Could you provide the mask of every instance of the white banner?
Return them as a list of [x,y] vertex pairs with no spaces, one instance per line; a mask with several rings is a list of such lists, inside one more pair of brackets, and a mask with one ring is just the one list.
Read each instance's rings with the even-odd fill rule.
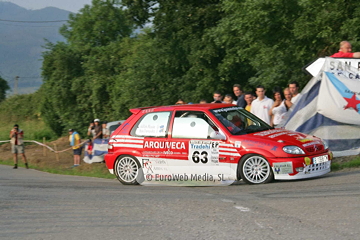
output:
[[318,108],[317,112],[335,121],[349,124],[360,125],[360,78],[358,68],[352,67],[334,59],[329,59],[327,58],[324,66],[324,70],[318,98],[317,107]]

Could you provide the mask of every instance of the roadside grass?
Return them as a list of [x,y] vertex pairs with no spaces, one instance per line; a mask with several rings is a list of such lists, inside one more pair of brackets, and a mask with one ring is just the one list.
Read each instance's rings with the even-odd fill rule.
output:
[[6,122],[2,121],[0,125],[0,141],[5,141],[10,139],[9,136],[10,132],[13,127],[14,124],[18,124],[20,129],[24,130],[24,140],[34,140],[42,142],[43,138],[45,137],[47,142],[48,141],[49,141],[57,139],[57,137],[53,131],[42,121],[33,119],[33,120],[16,121],[12,122]]
[[[94,163],[92,164],[83,164],[78,167],[73,168],[65,167],[60,168],[58,167],[46,167],[40,166],[36,164],[29,164],[29,168],[37,170],[54,174],[69,175],[79,176],[92,177],[102,178],[109,179],[116,179],[115,175],[110,174],[104,163]],[[10,160],[1,160],[0,158],[0,164],[3,165],[13,166],[13,161],[9,159]],[[18,162],[18,166],[24,168],[26,167],[20,158]]]
[[341,163],[332,163],[331,166],[331,170],[334,171],[338,171],[347,168],[351,168],[360,167],[360,156],[359,156],[347,162]]

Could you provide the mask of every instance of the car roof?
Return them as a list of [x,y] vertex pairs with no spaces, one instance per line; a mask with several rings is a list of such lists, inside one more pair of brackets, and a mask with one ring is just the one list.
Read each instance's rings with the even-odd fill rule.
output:
[[233,104],[221,103],[209,103],[205,104],[183,104],[179,105],[159,106],[155,106],[145,107],[130,109],[130,111],[134,114],[136,114],[143,110],[163,111],[169,111],[186,109],[187,110],[206,110],[222,108],[227,107],[233,107],[237,106]]

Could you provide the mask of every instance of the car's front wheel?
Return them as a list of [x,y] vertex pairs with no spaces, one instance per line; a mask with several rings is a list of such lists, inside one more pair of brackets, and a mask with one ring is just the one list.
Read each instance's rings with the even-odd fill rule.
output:
[[269,163],[268,162],[265,158],[259,155],[250,155],[241,160],[239,166],[240,176],[243,180],[245,182],[251,184],[259,184],[271,182],[273,179],[273,173]]
[[140,164],[136,158],[132,156],[128,155],[123,155],[118,158],[115,163],[115,176],[116,174],[118,180],[123,184],[128,185],[137,185],[141,183],[143,179],[143,173]]

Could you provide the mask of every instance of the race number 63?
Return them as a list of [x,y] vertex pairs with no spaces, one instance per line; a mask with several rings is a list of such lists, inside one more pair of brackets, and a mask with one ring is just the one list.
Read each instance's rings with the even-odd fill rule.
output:
[[201,153],[198,151],[194,151],[192,157],[193,162],[195,163],[199,163],[200,161],[205,164],[208,162],[208,152],[206,151],[202,151]]

